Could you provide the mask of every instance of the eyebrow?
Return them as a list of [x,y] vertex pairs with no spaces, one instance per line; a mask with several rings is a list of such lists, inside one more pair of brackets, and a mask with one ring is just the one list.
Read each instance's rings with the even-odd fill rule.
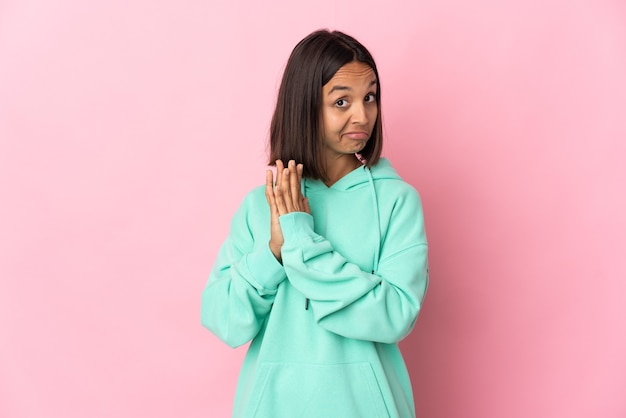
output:
[[[350,87],[346,86],[337,85],[332,87],[328,94],[330,94],[329,95],[335,91],[340,90],[352,90]],[[370,87],[371,87],[377,84],[377,80],[372,80],[369,86]]]

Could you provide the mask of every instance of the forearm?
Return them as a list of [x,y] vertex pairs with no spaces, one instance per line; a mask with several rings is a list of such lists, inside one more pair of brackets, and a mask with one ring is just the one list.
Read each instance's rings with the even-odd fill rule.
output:
[[345,337],[384,342],[395,342],[405,337],[412,328],[421,307],[428,281],[427,244],[419,242],[381,259],[377,272],[364,271],[333,248],[330,242],[312,231],[312,220],[302,216],[292,216],[281,221],[286,238],[283,248],[283,264],[291,283],[309,299],[316,319],[320,326]]
[[250,341],[258,332],[266,316],[270,310],[279,284],[286,278],[285,272],[266,246],[248,254],[241,254],[236,261],[231,261],[233,250],[226,248],[222,250],[202,295],[201,314],[201,320],[203,325],[228,344],[235,347]]

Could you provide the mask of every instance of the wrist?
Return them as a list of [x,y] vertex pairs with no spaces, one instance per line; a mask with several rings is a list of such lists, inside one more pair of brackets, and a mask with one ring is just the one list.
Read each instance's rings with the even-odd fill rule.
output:
[[281,250],[281,246],[275,244],[271,242],[270,240],[269,245],[270,250],[279,263],[283,264],[282,263]]

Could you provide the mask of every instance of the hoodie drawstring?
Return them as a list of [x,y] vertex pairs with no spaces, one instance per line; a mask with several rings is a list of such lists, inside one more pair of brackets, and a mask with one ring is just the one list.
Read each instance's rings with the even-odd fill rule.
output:
[[372,174],[370,168],[366,166],[364,166],[366,172],[367,172],[369,181],[372,200],[374,211],[374,215],[376,220],[377,232],[377,242],[375,248],[375,252],[374,257],[372,275],[378,270],[378,266],[380,254],[380,249],[382,237],[381,226],[376,191]]
[[[303,180],[301,184],[301,192],[304,198],[306,198],[306,178],[303,178]],[[309,306],[309,297],[305,298],[305,310],[308,310]]]

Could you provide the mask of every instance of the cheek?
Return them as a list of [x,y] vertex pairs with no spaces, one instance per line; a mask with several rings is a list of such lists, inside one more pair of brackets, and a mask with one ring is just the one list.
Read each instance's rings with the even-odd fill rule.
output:
[[329,114],[325,119],[325,125],[327,130],[332,132],[336,132],[341,131],[345,124],[345,120],[344,119],[341,115],[333,114]]
[[368,119],[370,122],[371,127],[373,127],[375,124],[377,120],[378,114],[377,108],[375,106],[374,108],[370,110]]

